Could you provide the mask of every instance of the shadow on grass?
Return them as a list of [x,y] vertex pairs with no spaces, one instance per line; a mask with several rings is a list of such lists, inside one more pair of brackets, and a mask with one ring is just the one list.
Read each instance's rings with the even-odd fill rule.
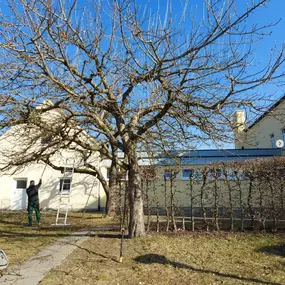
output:
[[266,254],[279,256],[284,257],[285,257],[285,244],[279,244],[281,245],[267,246],[257,249],[258,252],[261,252]]
[[277,285],[281,285],[283,284],[266,281],[260,280],[261,279],[243,277],[233,274],[228,273],[223,273],[216,271],[204,269],[201,269],[181,263],[172,261],[166,258],[165,256],[156,254],[146,254],[135,258],[135,261],[139,263],[148,264],[159,263],[157,264],[169,265],[173,266],[175,268],[180,268],[189,270],[195,272],[207,274],[211,274],[222,277],[234,279],[247,282],[254,282],[258,284]]
[[[89,236],[92,237],[106,238],[117,239],[121,239],[122,235],[121,237],[121,234],[113,234],[105,233],[101,233],[95,234],[97,233],[93,233]],[[129,237],[125,236],[123,237],[126,239]]]
[[76,247],[89,253],[90,254],[92,254],[98,256],[107,260],[114,261],[112,262],[120,263],[119,261],[114,258],[95,251],[81,246],[77,244],[71,243],[66,242],[68,243],[66,244],[70,244]]

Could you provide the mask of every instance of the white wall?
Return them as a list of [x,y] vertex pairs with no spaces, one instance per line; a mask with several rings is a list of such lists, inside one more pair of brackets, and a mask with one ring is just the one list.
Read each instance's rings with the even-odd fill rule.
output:
[[[92,176],[83,174],[74,173],[72,179],[72,187],[70,199],[70,206],[72,211],[81,210],[85,208],[89,210],[97,210],[100,203],[101,209],[105,207],[106,199],[104,191],[98,180]],[[15,179],[22,178],[27,178],[28,184],[33,179],[37,184],[45,165],[35,163],[26,167],[23,171],[18,172],[14,174],[2,174],[0,177],[0,209],[10,209],[13,197],[13,189],[15,186]],[[60,178],[64,178],[61,172],[55,170],[50,167],[47,167],[43,176],[43,182],[39,192],[40,202],[40,207],[43,209],[57,209],[59,202],[59,196],[58,194]]]

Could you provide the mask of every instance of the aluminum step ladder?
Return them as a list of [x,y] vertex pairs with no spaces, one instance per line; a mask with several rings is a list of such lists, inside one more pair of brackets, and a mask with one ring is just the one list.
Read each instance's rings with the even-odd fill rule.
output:
[[59,198],[59,205],[57,210],[56,221],[53,225],[60,226],[64,226],[71,225],[67,223],[67,219],[70,206],[70,199],[72,187],[72,180],[74,172],[75,162],[75,160],[66,159],[65,165],[64,167],[63,176],[60,181]]

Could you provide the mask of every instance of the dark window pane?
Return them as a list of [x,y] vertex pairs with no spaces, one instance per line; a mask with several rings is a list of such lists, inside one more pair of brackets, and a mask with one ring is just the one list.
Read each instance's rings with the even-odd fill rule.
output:
[[183,173],[182,174],[183,178],[191,178],[189,177],[193,175],[193,171],[190,169],[183,169]]
[[19,189],[23,189],[27,188],[27,181],[25,180],[17,180],[17,183],[16,188]]
[[177,174],[177,172],[173,170],[165,170],[164,173],[164,179],[168,180],[172,178],[173,179],[175,179]]
[[222,170],[220,169],[216,169],[216,173],[217,177],[221,177],[222,175]]
[[164,172],[164,178],[166,179],[170,179],[171,173],[170,171],[166,170]]
[[64,191],[70,191],[71,187],[71,179],[60,179],[60,187],[59,191],[63,190]]

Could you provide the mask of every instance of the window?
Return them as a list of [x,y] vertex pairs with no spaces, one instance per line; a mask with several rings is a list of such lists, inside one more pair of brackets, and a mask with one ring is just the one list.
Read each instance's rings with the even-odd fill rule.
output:
[[174,170],[164,170],[164,179],[166,180],[170,180],[170,178],[171,178],[175,179],[177,175],[177,172]]
[[110,167],[108,167],[107,170],[107,174],[106,175],[108,180],[110,177]]
[[184,180],[190,180],[190,176],[193,180],[201,180],[201,172],[199,170],[189,169],[183,169],[182,171],[182,175],[181,179]]
[[236,180],[236,172],[234,170],[230,169],[228,170],[227,171],[227,179],[230,180]]
[[194,179],[197,180],[202,180],[202,174],[201,170],[195,170],[194,173]]
[[216,169],[216,175],[219,179],[220,178],[222,177],[222,170],[220,169]]
[[25,179],[19,179],[21,180],[16,180],[16,189],[26,189],[27,187],[27,180]]
[[167,170],[164,170],[164,178],[165,180],[169,180],[171,176],[171,171]]
[[222,177],[222,170],[220,169],[210,169],[209,172],[209,178],[212,179],[216,179],[217,176],[218,179]]
[[60,179],[59,192],[63,191],[61,192],[63,193],[69,193],[71,190],[71,178],[67,178],[65,179]]
[[271,134],[270,137],[271,147],[274,148],[275,148],[275,139],[274,134]]
[[[183,169],[182,172],[182,180],[189,180],[191,176],[193,176],[193,174],[194,174],[192,169]],[[191,177],[193,178],[195,177]]]

